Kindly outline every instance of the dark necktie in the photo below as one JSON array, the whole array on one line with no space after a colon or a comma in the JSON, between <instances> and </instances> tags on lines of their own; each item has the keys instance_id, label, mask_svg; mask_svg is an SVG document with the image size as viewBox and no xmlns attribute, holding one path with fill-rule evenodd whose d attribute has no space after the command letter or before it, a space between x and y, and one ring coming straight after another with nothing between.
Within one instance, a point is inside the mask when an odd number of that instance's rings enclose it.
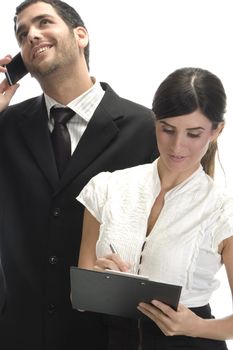
<instances>
[{"instance_id":1,"label":"dark necktie","mask_svg":"<svg viewBox=\"0 0 233 350\"><path fill-rule=\"evenodd\" d=\"M54 152L55 157L58 171L60 177L62 175L68 162L71 157L71 142L69 132L67 128L66 123L71 119L75 112L68 108L56 108L52 107L50 112L50 116L54 121L54 128L51 135Z\"/></svg>"}]
</instances>

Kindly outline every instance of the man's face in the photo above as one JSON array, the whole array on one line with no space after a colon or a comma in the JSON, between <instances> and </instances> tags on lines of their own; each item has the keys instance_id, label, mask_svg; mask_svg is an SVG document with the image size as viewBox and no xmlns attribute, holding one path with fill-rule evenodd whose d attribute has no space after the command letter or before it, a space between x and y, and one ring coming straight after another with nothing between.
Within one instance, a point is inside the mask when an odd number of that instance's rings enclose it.
<instances>
[{"instance_id":1,"label":"man's face","mask_svg":"<svg viewBox=\"0 0 233 350\"><path fill-rule=\"evenodd\" d=\"M66 23L59 17L57 13L51 5L43 2L39 2L29 6L18 15L16 25L16 36L20 46L23 59L25 64L32 76L34 76L39 79L50 75L60 69L65 71L65 67L76 64L79 51L79 45L75 34L75 30L70 30Z\"/></svg>"}]
</instances>

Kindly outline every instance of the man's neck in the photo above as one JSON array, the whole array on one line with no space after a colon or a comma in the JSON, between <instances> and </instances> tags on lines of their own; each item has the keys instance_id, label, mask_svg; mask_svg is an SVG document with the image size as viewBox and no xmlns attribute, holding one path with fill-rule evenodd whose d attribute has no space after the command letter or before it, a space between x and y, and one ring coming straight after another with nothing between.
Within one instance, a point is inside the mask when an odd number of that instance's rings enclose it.
<instances>
[{"instance_id":1,"label":"man's neck","mask_svg":"<svg viewBox=\"0 0 233 350\"><path fill-rule=\"evenodd\" d=\"M64 105L66 105L73 100L88 90L93 86L93 83L90 76L89 77L89 72L85 70L78 74L74 74L70 73L64 74L57 74L55 73L53 77L51 75L47 78L41 79L40 84L42 89L47 95L51 97L58 102Z\"/></svg>"}]
</instances>

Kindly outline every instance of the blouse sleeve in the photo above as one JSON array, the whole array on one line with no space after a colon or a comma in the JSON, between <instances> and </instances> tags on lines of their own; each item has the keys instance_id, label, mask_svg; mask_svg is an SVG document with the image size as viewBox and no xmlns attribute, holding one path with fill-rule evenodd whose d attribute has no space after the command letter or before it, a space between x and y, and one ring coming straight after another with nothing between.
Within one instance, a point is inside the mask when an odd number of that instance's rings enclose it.
<instances>
[{"instance_id":1,"label":"blouse sleeve","mask_svg":"<svg viewBox=\"0 0 233 350\"><path fill-rule=\"evenodd\" d=\"M84 205L92 215L96 218L98 222L102 223L102 215L104 206L106 202L108 189L108 181L111 174L110 172L102 172L92 178L83 189L80 193L76 199Z\"/></svg>"},{"instance_id":2,"label":"blouse sleeve","mask_svg":"<svg viewBox=\"0 0 233 350\"><path fill-rule=\"evenodd\" d=\"M219 213L216 218L215 224L213 230L213 248L217 251L219 245L224 239L228 238L233 235L233 198L232 198L227 197L224 201L221 206Z\"/></svg>"}]
</instances>

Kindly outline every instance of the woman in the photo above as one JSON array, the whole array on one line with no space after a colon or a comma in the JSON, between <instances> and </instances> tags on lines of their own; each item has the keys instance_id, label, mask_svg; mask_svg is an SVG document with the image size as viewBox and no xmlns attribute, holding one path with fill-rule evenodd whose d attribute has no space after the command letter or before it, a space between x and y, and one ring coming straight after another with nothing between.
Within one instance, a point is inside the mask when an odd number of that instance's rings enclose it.
<instances>
[{"instance_id":1,"label":"woman","mask_svg":"<svg viewBox=\"0 0 233 350\"><path fill-rule=\"evenodd\" d=\"M112 269L136 273L148 276L151 280L182 285L182 293L177 312L155 299L151 304L139 303L138 310L148 317L148 321L138 321L138 331L133 321L114 317L107 317L109 328L109 349L144 349L148 350L175 349L227 349L224 340L233 337L233 315L217 320L212 317L209 302L211 294L219 285L214 276L224 262L226 268L230 285L233 291L233 200L220 191L213 181L215 155L217 148L217 139L224 126L224 116L226 104L226 96L221 81L213 74L200 68L184 68L175 71L166 78L159 87L154 97L153 108L156 118L156 134L160 156L155 162L110 173L101 173L92 179L79 195L78 200L86 206L79 262L79 267L99 270ZM118 254L111 254L109 248L111 242L117 248Z\"/></svg>"}]
</instances>

